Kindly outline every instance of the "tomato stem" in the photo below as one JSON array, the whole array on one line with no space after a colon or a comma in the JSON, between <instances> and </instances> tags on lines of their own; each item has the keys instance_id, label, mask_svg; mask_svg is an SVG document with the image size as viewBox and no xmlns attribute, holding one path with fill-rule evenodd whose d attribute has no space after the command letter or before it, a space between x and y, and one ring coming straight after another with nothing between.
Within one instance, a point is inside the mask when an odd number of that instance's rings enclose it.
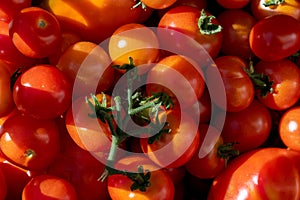
<instances>
[{"instance_id":1,"label":"tomato stem","mask_svg":"<svg viewBox=\"0 0 300 200\"><path fill-rule=\"evenodd\" d=\"M235 156L239 155L239 151L236 149L234 149L234 145L238 144L236 143L238 142L227 142L229 143L225 143L219 146L217 150L217 154L219 157L224 159L225 161L225 166L227 166L227 163L229 159Z\"/></svg>"},{"instance_id":2,"label":"tomato stem","mask_svg":"<svg viewBox=\"0 0 300 200\"><path fill-rule=\"evenodd\" d=\"M263 5L266 7L272 6L276 6L281 4L285 2L285 0L265 0L265 3Z\"/></svg>"},{"instance_id":3,"label":"tomato stem","mask_svg":"<svg viewBox=\"0 0 300 200\"><path fill-rule=\"evenodd\" d=\"M216 24L212 23L212 20L216 18L215 16L211 15L207 15L205 10L203 8L201 11L200 17L198 21L198 26L201 34L207 35L214 34L221 32L222 29L221 25Z\"/></svg>"}]
</instances>

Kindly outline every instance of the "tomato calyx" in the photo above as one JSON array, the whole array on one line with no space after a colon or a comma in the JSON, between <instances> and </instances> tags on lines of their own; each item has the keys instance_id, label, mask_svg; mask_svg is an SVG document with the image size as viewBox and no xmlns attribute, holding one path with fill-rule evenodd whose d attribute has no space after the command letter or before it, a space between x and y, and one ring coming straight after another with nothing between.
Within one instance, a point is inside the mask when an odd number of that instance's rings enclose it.
<instances>
[{"instance_id":1,"label":"tomato calyx","mask_svg":"<svg viewBox=\"0 0 300 200\"><path fill-rule=\"evenodd\" d=\"M31 149L28 149L24 152L24 156L29 159L35 156L36 155L35 151Z\"/></svg>"},{"instance_id":2,"label":"tomato calyx","mask_svg":"<svg viewBox=\"0 0 300 200\"><path fill-rule=\"evenodd\" d=\"M286 1L284 0L265 0L265 3L262 4L266 7L272 6L276 6L284 3Z\"/></svg>"},{"instance_id":3,"label":"tomato calyx","mask_svg":"<svg viewBox=\"0 0 300 200\"><path fill-rule=\"evenodd\" d=\"M146 4L145 5L142 1L138 0L135 0L136 4L132 6L132 9L134 9L140 6L141 6L143 10L146 10L147 7Z\"/></svg>"},{"instance_id":4,"label":"tomato calyx","mask_svg":"<svg viewBox=\"0 0 300 200\"><path fill-rule=\"evenodd\" d=\"M221 32L222 28L222 26L217 24L212 23L212 20L216 18L215 16L211 15L207 15L207 14L203 8L201 11L201 13L198 22L198 26L201 34L208 35L215 34Z\"/></svg>"},{"instance_id":5,"label":"tomato calyx","mask_svg":"<svg viewBox=\"0 0 300 200\"><path fill-rule=\"evenodd\" d=\"M219 157L224 159L225 161L225 166L227 166L227 164L228 160L232 158L233 157L238 156L240 152L238 151L240 150L234 149L234 145L238 144L236 143L238 142L227 142L229 143L225 143L221 145L217 148L217 154Z\"/></svg>"},{"instance_id":6,"label":"tomato calyx","mask_svg":"<svg viewBox=\"0 0 300 200\"><path fill-rule=\"evenodd\" d=\"M272 93L274 91L272 87L273 83L273 80L270 80L269 76L266 75L262 73L256 73L254 68L253 63L254 62L250 61L249 66L249 68L244 68L245 72L247 73L251 80L254 85L255 89L260 91L260 95L261 97L265 97L267 94Z\"/></svg>"}]
</instances>

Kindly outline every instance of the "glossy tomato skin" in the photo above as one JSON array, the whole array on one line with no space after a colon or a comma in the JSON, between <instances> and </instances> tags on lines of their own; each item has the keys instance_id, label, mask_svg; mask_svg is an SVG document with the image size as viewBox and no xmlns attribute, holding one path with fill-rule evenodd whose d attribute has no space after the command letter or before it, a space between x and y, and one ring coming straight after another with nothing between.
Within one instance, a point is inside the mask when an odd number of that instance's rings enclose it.
<instances>
[{"instance_id":1,"label":"glossy tomato skin","mask_svg":"<svg viewBox=\"0 0 300 200\"><path fill-rule=\"evenodd\" d=\"M250 1L251 0L217 0L218 5L219 4L223 7L227 9L240 9L245 7Z\"/></svg>"},{"instance_id":2,"label":"glossy tomato skin","mask_svg":"<svg viewBox=\"0 0 300 200\"><path fill-rule=\"evenodd\" d=\"M60 148L59 130L55 122L49 119L38 119L23 115L19 113L8 118L3 124L1 130L1 135L0 142L1 150L8 160L26 169L33 170L43 170L54 160L58 153ZM45 151L46 148L49 151Z\"/></svg>"},{"instance_id":3,"label":"glossy tomato skin","mask_svg":"<svg viewBox=\"0 0 300 200\"><path fill-rule=\"evenodd\" d=\"M25 200L38 199L42 200L46 200L50 198L57 199L62 199L77 200L77 195L75 190L72 184L71 183L64 179L55 176L49 175L43 174L45 175L40 175L32 178L26 185L24 188L22 195L22 199Z\"/></svg>"},{"instance_id":4,"label":"glossy tomato skin","mask_svg":"<svg viewBox=\"0 0 300 200\"><path fill-rule=\"evenodd\" d=\"M259 90L256 95L263 104L269 108L276 110L283 110L288 108L294 105L298 100L300 96L299 86L300 80L300 73L299 69L296 64L291 61L287 59L283 59L276 61L272 62L260 61L255 65L255 69L257 73L262 73L268 76L271 81L273 81L272 87L274 92L269 93L265 96L262 96Z\"/></svg>"},{"instance_id":5,"label":"glossy tomato skin","mask_svg":"<svg viewBox=\"0 0 300 200\"><path fill-rule=\"evenodd\" d=\"M10 79L11 75L9 71L8 70L9 66L5 63L0 60L0 78L1 76L0 83L0 103L1 101L0 110L0 117L2 117L8 114L13 110L14 106L12 95L12 93L10 89Z\"/></svg>"},{"instance_id":6,"label":"glossy tomato skin","mask_svg":"<svg viewBox=\"0 0 300 200\"><path fill-rule=\"evenodd\" d=\"M61 28L59 23L55 16L49 12L44 9L37 7L29 7L23 9L14 16L9 28L9 34L14 44L19 51L25 55L29 57L36 58L41 58L46 57L52 53L58 48L60 40L61 32Z\"/></svg>"},{"instance_id":7,"label":"glossy tomato skin","mask_svg":"<svg viewBox=\"0 0 300 200\"><path fill-rule=\"evenodd\" d=\"M38 118L48 119L57 117L62 114L67 110L71 103L72 93L72 87L69 81L62 71L61 71L54 66L46 64L34 66L27 70L22 74L18 78L14 85L13 94L13 98L15 103L18 110L25 114Z\"/></svg>"},{"instance_id":8,"label":"glossy tomato skin","mask_svg":"<svg viewBox=\"0 0 300 200\"><path fill-rule=\"evenodd\" d=\"M0 2L0 21L4 21L9 23L12 19L15 14L24 8L29 7L31 6L32 2L32 0L22 0L18 1L10 0L4 0Z\"/></svg>"},{"instance_id":9,"label":"glossy tomato skin","mask_svg":"<svg viewBox=\"0 0 300 200\"><path fill-rule=\"evenodd\" d=\"M270 16L262 19L257 22L252 28L250 32L249 39L251 49L256 56L262 60L267 61L274 61L282 59L287 57L295 53L299 50L300 42L300 22L291 16L282 14L277 14L279 15ZM281 27L285 27L284 29ZM290 36L293 35L293 37Z\"/></svg>"},{"instance_id":10,"label":"glossy tomato skin","mask_svg":"<svg viewBox=\"0 0 300 200\"><path fill-rule=\"evenodd\" d=\"M221 200L237 199L241 198L245 199L299 199L299 160L300 153L282 148L263 148L261 149L256 149L241 155L237 157L228 164L226 169L215 178L210 189L209 194L207 199Z\"/></svg>"},{"instance_id":11,"label":"glossy tomato skin","mask_svg":"<svg viewBox=\"0 0 300 200\"><path fill-rule=\"evenodd\" d=\"M280 3L277 5L269 6L265 6L265 1L263 0L252 0L250 5L251 7L251 12L253 16L257 19L261 19L268 16L279 14L284 14L289 15L293 17L298 20L300 19L300 9L299 11L300 6L300 2L296 0L286 0L282 2L284 3Z\"/></svg>"},{"instance_id":12,"label":"glossy tomato skin","mask_svg":"<svg viewBox=\"0 0 300 200\"><path fill-rule=\"evenodd\" d=\"M154 9L164 9L169 7L175 3L177 1L175 0L165 0L155 1L147 0L143 0L143 3L147 6Z\"/></svg>"},{"instance_id":13,"label":"glossy tomato skin","mask_svg":"<svg viewBox=\"0 0 300 200\"><path fill-rule=\"evenodd\" d=\"M247 66L244 60L237 56L233 56L227 55L229 56L220 56L214 60L214 64L207 68L206 73L207 84L215 85L215 79L216 79L215 75L217 70L218 70L222 78L225 89L226 97L226 105L222 105L225 103L220 99L219 90L211 91L213 95L211 95L213 102L223 109L229 112L238 112L248 107L252 102L255 96L253 83L245 71L244 68L248 67ZM215 88L222 87L222 86L218 86Z\"/></svg>"},{"instance_id":14,"label":"glossy tomato skin","mask_svg":"<svg viewBox=\"0 0 300 200\"><path fill-rule=\"evenodd\" d=\"M7 195L7 186L5 176L2 169L0 167L0 187L1 185L0 190L0 198L1 200L5 200Z\"/></svg>"}]
</instances>

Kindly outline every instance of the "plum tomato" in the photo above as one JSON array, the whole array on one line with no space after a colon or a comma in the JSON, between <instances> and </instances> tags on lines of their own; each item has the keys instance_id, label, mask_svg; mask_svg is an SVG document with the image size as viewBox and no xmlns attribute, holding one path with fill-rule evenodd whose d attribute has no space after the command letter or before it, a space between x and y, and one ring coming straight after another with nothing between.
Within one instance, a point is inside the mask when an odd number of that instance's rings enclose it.
<instances>
[{"instance_id":1,"label":"plum tomato","mask_svg":"<svg viewBox=\"0 0 300 200\"><path fill-rule=\"evenodd\" d=\"M18 113L9 117L3 124L0 131L0 148L3 153L7 159L13 163L26 169L33 170L42 170L46 168L55 158L58 154L60 149L60 145L59 130L57 124L53 120L49 119L38 119Z\"/></svg>"},{"instance_id":2,"label":"plum tomato","mask_svg":"<svg viewBox=\"0 0 300 200\"><path fill-rule=\"evenodd\" d=\"M59 23L55 16L51 13L41 8L31 6L33 7L24 8L14 16L10 24L9 30L9 34L11 38L13 43L20 52L29 57L36 58L43 58L48 56L52 53L58 49L61 37L61 28Z\"/></svg>"},{"instance_id":3,"label":"plum tomato","mask_svg":"<svg viewBox=\"0 0 300 200\"><path fill-rule=\"evenodd\" d=\"M57 117L65 112L71 104L72 96L72 88L70 83L66 76L59 69L54 66L45 64L34 66L24 72L19 76L14 85L13 94L13 98L15 103L18 110L25 114L38 118L53 118Z\"/></svg>"},{"instance_id":4,"label":"plum tomato","mask_svg":"<svg viewBox=\"0 0 300 200\"><path fill-rule=\"evenodd\" d=\"M292 55L297 52L300 48L300 22L296 19L288 15L282 14L278 14L276 15L270 16L262 19L255 23L250 32L249 39L250 47L253 53L260 59L266 61L274 61L282 59Z\"/></svg>"},{"instance_id":5,"label":"plum tomato","mask_svg":"<svg viewBox=\"0 0 300 200\"><path fill-rule=\"evenodd\" d=\"M22 200L28 200L37 199L41 200L56 199L60 199L77 200L77 195L73 185L68 181L64 179L51 175L44 174L32 178L25 186L22 193Z\"/></svg>"}]
</instances>

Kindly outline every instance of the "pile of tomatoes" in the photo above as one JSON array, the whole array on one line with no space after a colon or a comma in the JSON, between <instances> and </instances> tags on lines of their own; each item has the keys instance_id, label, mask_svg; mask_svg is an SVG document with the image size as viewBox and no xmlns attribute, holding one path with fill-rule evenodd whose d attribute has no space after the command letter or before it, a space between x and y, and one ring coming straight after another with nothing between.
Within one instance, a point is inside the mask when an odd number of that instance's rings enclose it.
<instances>
[{"instance_id":1,"label":"pile of tomatoes","mask_svg":"<svg viewBox=\"0 0 300 200\"><path fill-rule=\"evenodd\" d=\"M149 199L153 200L240 199L300 199L300 58L300 1L294 0L95 0L0 0L0 200L65 199L76 200L104 200Z\"/></svg>"}]
</instances>

